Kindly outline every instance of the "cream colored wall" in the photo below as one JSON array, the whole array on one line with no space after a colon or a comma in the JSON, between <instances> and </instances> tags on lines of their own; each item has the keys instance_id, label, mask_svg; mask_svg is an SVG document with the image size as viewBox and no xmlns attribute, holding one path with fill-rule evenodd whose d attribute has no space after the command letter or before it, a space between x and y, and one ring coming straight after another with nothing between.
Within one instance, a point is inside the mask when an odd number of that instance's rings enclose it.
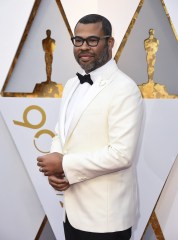
<instances>
[{"instance_id":1,"label":"cream colored wall","mask_svg":"<svg viewBox=\"0 0 178 240\"><path fill-rule=\"evenodd\" d=\"M1 217L0 232L0 239L9 240L30 240L35 239L37 233L43 220L45 213L43 209L29 177L20 156L18 151L7 126L2 116L2 108L0 108L0 130L1 128L0 143L1 148L0 155L1 163L0 186L1 191L0 210Z\"/></svg>"},{"instance_id":2,"label":"cream colored wall","mask_svg":"<svg viewBox=\"0 0 178 240\"><path fill-rule=\"evenodd\" d=\"M35 1L36 0L14 0L16 1L8 0L4 0L0 2L0 57L0 89L2 89L5 80L13 59L15 55L17 48L21 38L32 8Z\"/></svg>"},{"instance_id":3,"label":"cream colored wall","mask_svg":"<svg viewBox=\"0 0 178 240\"><path fill-rule=\"evenodd\" d=\"M113 0L109 2L107 1L99 0L85 1L85 5L82 0L75 0L75 4L72 5L70 0L62 0L63 5L66 13L69 17L69 22L72 30L73 30L78 20L85 15L92 13L98 13L104 16L109 19L112 24L113 32L113 36L115 39L115 44L113 50L113 55L114 57L120 45L131 20L137 8L140 1L141 0L131 0L133 1L127 0ZM71 5L73 9L73 11L71 11L71 10Z\"/></svg>"},{"instance_id":4,"label":"cream colored wall","mask_svg":"<svg viewBox=\"0 0 178 240\"><path fill-rule=\"evenodd\" d=\"M172 1L168 0L164 0L164 2L166 6L167 10L169 13L170 17L175 29L176 33L177 35L178 33L178 19L177 15L178 3L176 0L170 0Z\"/></svg>"}]
</instances>

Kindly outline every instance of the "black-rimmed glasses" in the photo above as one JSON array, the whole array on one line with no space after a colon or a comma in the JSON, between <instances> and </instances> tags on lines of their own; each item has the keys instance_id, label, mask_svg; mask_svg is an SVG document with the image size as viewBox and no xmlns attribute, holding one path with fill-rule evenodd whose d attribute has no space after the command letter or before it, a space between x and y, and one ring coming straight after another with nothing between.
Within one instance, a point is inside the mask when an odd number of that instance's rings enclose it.
<instances>
[{"instance_id":1,"label":"black-rimmed glasses","mask_svg":"<svg viewBox=\"0 0 178 240\"><path fill-rule=\"evenodd\" d=\"M84 38L77 36L71 38L72 42L75 47L79 47L82 46L85 41L86 41L87 45L92 47L96 47L98 44L100 40L111 37L110 35L107 35L102 37L94 36L90 36L86 38Z\"/></svg>"}]
</instances>

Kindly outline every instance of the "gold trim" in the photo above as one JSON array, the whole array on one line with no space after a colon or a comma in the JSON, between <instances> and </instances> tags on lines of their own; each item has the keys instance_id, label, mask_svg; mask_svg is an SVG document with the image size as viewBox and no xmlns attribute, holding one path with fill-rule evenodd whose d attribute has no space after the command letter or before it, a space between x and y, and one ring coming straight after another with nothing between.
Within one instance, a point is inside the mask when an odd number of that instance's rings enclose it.
<instances>
[{"instance_id":1,"label":"gold trim","mask_svg":"<svg viewBox=\"0 0 178 240\"><path fill-rule=\"evenodd\" d=\"M37 234L34 240L39 240L44 229L44 228L48 221L46 214L42 222Z\"/></svg>"},{"instance_id":2,"label":"gold trim","mask_svg":"<svg viewBox=\"0 0 178 240\"><path fill-rule=\"evenodd\" d=\"M72 38L73 35L70 25L67 19L67 17L65 13L64 9L60 0L56 0L56 2L58 6L59 9L64 21L70 35Z\"/></svg>"},{"instance_id":3,"label":"gold trim","mask_svg":"<svg viewBox=\"0 0 178 240\"><path fill-rule=\"evenodd\" d=\"M142 236L141 239L142 240L144 240L144 237L146 232L149 225L150 223L152 227L152 228L157 240L165 240L165 238L163 234L162 230L157 217L155 212L154 209L149 220L146 226Z\"/></svg>"},{"instance_id":4,"label":"gold trim","mask_svg":"<svg viewBox=\"0 0 178 240\"><path fill-rule=\"evenodd\" d=\"M37 95L32 93L27 93L13 92L1 92L1 96L4 97L23 97L32 98L37 97Z\"/></svg>"},{"instance_id":5,"label":"gold trim","mask_svg":"<svg viewBox=\"0 0 178 240\"><path fill-rule=\"evenodd\" d=\"M137 18L142 7L144 2L144 0L141 0L135 12L133 17L127 30L119 47L116 53L114 58L116 62L117 63L120 57L126 43L133 27Z\"/></svg>"},{"instance_id":6,"label":"gold trim","mask_svg":"<svg viewBox=\"0 0 178 240\"><path fill-rule=\"evenodd\" d=\"M157 239L158 240L165 240L165 238L163 234L162 230L157 217L155 212L154 210L150 218L150 223L154 231L155 235Z\"/></svg>"},{"instance_id":7,"label":"gold trim","mask_svg":"<svg viewBox=\"0 0 178 240\"><path fill-rule=\"evenodd\" d=\"M175 36L175 37L178 42L178 35L172 21L168 11L164 2L164 0L160 0L163 6L165 12L170 24Z\"/></svg>"},{"instance_id":8,"label":"gold trim","mask_svg":"<svg viewBox=\"0 0 178 240\"><path fill-rule=\"evenodd\" d=\"M21 52L23 46L25 42L29 32L34 19L36 15L38 9L41 2L41 0L36 0L33 7L28 21L22 37L19 45L14 58L13 60L7 76L5 82L1 91L2 96L4 96L4 92L6 88L13 71L18 60L18 58ZM12 97L15 96L16 93L14 93L13 92Z\"/></svg>"},{"instance_id":9,"label":"gold trim","mask_svg":"<svg viewBox=\"0 0 178 240\"><path fill-rule=\"evenodd\" d=\"M143 98L148 99L177 99L178 97L178 95L170 94L168 92L165 85L157 83L153 81L145 83L138 85L138 87L140 90Z\"/></svg>"}]
</instances>

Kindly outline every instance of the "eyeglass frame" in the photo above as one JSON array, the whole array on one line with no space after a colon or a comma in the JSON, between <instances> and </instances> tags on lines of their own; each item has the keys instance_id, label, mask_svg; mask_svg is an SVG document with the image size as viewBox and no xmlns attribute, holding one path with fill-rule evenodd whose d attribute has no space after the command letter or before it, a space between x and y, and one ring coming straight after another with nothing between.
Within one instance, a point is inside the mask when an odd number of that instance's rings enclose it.
<instances>
[{"instance_id":1,"label":"eyeglass frame","mask_svg":"<svg viewBox=\"0 0 178 240\"><path fill-rule=\"evenodd\" d=\"M94 36L90 36L86 38L83 38L79 36L71 37L71 40L74 46L76 47L81 47L84 43L85 42L86 42L88 46L93 47L99 46L98 45L99 41L103 39L105 39L111 37L110 35L107 35L102 37ZM90 39L91 38L96 38L97 42L97 44L93 46L88 43L88 39ZM77 37L78 38L82 40L82 44L78 46L75 45L74 42L74 41Z\"/></svg>"}]
</instances>

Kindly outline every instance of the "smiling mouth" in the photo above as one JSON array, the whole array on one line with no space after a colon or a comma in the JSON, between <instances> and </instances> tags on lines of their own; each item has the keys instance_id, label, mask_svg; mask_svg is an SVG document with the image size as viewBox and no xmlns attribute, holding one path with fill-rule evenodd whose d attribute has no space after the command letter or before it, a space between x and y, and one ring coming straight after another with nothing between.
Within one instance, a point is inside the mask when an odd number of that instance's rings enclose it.
<instances>
[{"instance_id":1,"label":"smiling mouth","mask_svg":"<svg viewBox=\"0 0 178 240\"><path fill-rule=\"evenodd\" d=\"M85 61L89 61L92 57L93 59L93 55L87 54L80 54L79 57L80 60Z\"/></svg>"}]
</instances>

